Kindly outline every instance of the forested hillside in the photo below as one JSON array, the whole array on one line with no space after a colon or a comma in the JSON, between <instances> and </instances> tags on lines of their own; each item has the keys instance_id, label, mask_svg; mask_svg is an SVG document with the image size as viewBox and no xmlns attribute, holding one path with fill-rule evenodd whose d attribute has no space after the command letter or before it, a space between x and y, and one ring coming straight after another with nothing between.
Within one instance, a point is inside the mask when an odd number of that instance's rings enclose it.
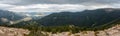
<instances>
[{"instance_id":1,"label":"forested hillside","mask_svg":"<svg viewBox=\"0 0 120 36\"><path fill-rule=\"evenodd\" d=\"M119 24L120 20L120 10L118 9L114 9L108 8L110 9L107 8L105 9L101 9L91 10L87 10L80 12L66 12L54 13L44 17L38 20L34 20L23 22L25 21L16 24L10 25L8 25L8 27L12 27L19 28L29 29L31 31L30 35L37 35L41 34L42 36L41 31L46 32L50 32L54 33L61 32L66 32L79 33L81 31L100 31L111 28L112 27L116 25L119 25L120 23Z\"/></svg>"},{"instance_id":2,"label":"forested hillside","mask_svg":"<svg viewBox=\"0 0 120 36\"><path fill-rule=\"evenodd\" d=\"M23 18L23 17L10 11L4 10L0 10L0 24L4 24L10 21L18 20Z\"/></svg>"},{"instance_id":3,"label":"forested hillside","mask_svg":"<svg viewBox=\"0 0 120 36\"><path fill-rule=\"evenodd\" d=\"M38 29L42 31L52 32L50 31L54 32L58 32L69 31L77 32L80 31L93 30L91 31L103 30L111 27L117 24L112 24L119 21L120 21L120 13L119 15L120 11L119 9L104 8L106 9L101 9L91 10L87 10L80 12L68 12L54 13L44 17L41 19L37 20L33 20L25 22L18 23L18 24L11 25L9 26L21 28L22 27L23 28L27 28L31 30L38 30Z\"/></svg>"}]
</instances>

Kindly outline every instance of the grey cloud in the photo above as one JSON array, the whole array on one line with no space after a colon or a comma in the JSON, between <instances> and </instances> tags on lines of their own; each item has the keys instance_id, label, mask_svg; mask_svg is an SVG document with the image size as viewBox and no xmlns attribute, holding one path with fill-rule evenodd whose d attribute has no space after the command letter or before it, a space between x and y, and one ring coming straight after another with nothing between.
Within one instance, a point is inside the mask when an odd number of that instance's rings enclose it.
<instances>
[{"instance_id":1,"label":"grey cloud","mask_svg":"<svg viewBox=\"0 0 120 36\"><path fill-rule=\"evenodd\" d=\"M11 4L18 5L23 5L36 4L91 4L89 5L94 4L110 4L119 3L120 1L120 0L0 0L1 1L5 1L3 3Z\"/></svg>"},{"instance_id":2,"label":"grey cloud","mask_svg":"<svg viewBox=\"0 0 120 36\"><path fill-rule=\"evenodd\" d=\"M113 7L118 8L119 7L120 9L119 5L120 7L120 0L0 0L0 9L5 9L13 11L17 12L16 11L20 12L18 11L22 12L21 11L25 12L24 11L26 12L29 11L27 12L32 11L42 11L40 12L45 11L64 11L68 10L69 12L69 10L73 11L78 11L82 9L87 9L90 8L90 9L94 8L92 9L97 8L106 8ZM71 4L70 5L66 6L67 4ZM82 5L83 6L78 6L78 5ZM45 7L45 8L41 8L41 7ZM39 6L36 5L39 4ZM47 6L49 8L46 8ZM45 6L44 5L45 3ZM54 4L56 5L53 5ZM57 5L59 6L56 6ZM63 5L65 6L62 6ZM71 5L73 6L70 6ZM34 7L36 8L33 8ZM66 8L67 7L69 8ZM71 9L72 7L72 10Z\"/></svg>"},{"instance_id":3,"label":"grey cloud","mask_svg":"<svg viewBox=\"0 0 120 36\"><path fill-rule=\"evenodd\" d=\"M10 4L21 3L23 1L21 0L0 0L0 3L6 4Z\"/></svg>"}]
</instances>

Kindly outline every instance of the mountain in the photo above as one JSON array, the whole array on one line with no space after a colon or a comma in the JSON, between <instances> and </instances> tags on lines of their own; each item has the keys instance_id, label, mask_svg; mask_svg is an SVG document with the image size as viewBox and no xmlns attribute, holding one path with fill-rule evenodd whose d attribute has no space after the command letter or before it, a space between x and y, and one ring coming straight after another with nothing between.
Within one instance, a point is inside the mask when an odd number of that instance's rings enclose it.
<instances>
[{"instance_id":1,"label":"mountain","mask_svg":"<svg viewBox=\"0 0 120 36\"><path fill-rule=\"evenodd\" d=\"M0 24L1 24L12 21L18 20L23 18L23 17L10 11L4 10L0 10Z\"/></svg>"},{"instance_id":2,"label":"mountain","mask_svg":"<svg viewBox=\"0 0 120 36\"><path fill-rule=\"evenodd\" d=\"M32 32L27 36L44 36L42 35L49 36L49 35L56 36L112 36L110 35L115 36L119 36L120 30L119 32L120 28L119 29L120 25L120 9L106 8L102 8L104 9L89 10L87 10L79 12L66 12L54 13L49 15L37 20L33 20L25 22L24 21L20 23L14 24L7 27L11 27L22 28L28 29Z\"/></svg>"},{"instance_id":3,"label":"mountain","mask_svg":"<svg viewBox=\"0 0 120 36\"><path fill-rule=\"evenodd\" d=\"M59 26L72 25L81 27L85 27L89 28L96 27L104 25L108 23L113 23L111 22L117 19L119 19L120 15L120 9L108 8L103 8L101 9L91 10L87 10L79 12L66 12L54 13L44 17L38 20L37 21L41 24L45 26Z\"/></svg>"}]
</instances>

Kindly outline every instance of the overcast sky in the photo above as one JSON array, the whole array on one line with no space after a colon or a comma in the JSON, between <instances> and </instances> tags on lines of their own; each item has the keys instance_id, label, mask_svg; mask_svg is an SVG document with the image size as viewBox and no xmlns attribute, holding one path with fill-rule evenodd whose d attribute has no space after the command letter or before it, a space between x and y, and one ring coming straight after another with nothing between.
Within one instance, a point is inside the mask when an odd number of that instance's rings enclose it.
<instances>
[{"instance_id":1,"label":"overcast sky","mask_svg":"<svg viewBox=\"0 0 120 36\"><path fill-rule=\"evenodd\" d=\"M120 8L120 0L0 0L0 9L5 10L7 10L17 12L53 12L66 11L80 11L86 9L92 9L105 8Z\"/></svg>"}]
</instances>

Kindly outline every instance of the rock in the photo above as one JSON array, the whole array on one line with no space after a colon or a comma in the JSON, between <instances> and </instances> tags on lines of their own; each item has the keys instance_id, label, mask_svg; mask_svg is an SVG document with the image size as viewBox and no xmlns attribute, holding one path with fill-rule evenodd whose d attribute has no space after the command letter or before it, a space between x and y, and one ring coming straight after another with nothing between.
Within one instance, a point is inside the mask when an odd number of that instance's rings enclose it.
<instances>
[{"instance_id":1,"label":"rock","mask_svg":"<svg viewBox=\"0 0 120 36\"><path fill-rule=\"evenodd\" d=\"M0 36L24 36L29 34L31 32L29 30L25 29L12 28L4 27L0 27Z\"/></svg>"},{"instance_id":2,"label":"rock","mask_svg":"<svg viewBox=\"0 0 120 36\"><path fill-rule=\"evenodd\" d=\"M117 25L115 26L105 30L99 31L81 31L83 32L73 34L69 32L56 33L54 34L46 32L43 32L44 34L47 33L47 35L52 36L120 36L120 25Z\"/></svg>"}]
</instances>

